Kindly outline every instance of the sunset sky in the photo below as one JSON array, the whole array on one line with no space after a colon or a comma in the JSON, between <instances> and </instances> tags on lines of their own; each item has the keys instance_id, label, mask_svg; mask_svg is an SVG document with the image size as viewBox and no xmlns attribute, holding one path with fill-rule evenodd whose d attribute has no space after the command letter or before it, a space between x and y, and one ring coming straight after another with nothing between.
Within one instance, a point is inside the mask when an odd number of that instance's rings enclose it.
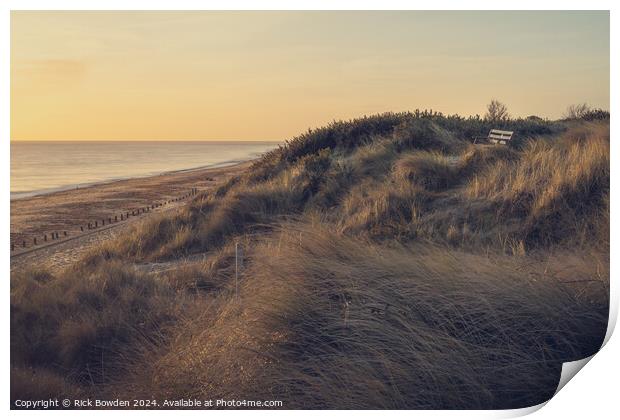
<instances>
[{"instance_id":1,"label":"sunset sky","mask_svg":"<svg viewBox=\"0 0 620 420\"><path fill-rule=\"evenodd\" d=\"M431 108L446 113L483 114L485 106L493 97L506 103L512 115L558 118L569 104L585 102L594 107L609 108L609 12L343 12L11 12L11 140L281 140L332 121L381 112Z\"/></svg>"}]
</instances>

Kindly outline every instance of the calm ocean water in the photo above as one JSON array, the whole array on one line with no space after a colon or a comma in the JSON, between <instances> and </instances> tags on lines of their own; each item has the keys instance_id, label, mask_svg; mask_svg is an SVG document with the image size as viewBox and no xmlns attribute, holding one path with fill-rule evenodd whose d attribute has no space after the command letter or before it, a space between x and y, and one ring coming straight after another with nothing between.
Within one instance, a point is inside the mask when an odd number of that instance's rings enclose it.
<instances>
[{"instance_id":1,"label":"calm ocean water","mask_svg":"<svg viewBox=\"0 0 620 420\"><path fill-rule=\"evenodd\" d=\"M201 167L213 167L224 166L257 157L263 153L278 146L276 142L226 142L222 141L188 142L176 141L152 142L11 142L11 199L25 197L113 180L152 175L172 171Z\"/></svg>"}]
</instances>

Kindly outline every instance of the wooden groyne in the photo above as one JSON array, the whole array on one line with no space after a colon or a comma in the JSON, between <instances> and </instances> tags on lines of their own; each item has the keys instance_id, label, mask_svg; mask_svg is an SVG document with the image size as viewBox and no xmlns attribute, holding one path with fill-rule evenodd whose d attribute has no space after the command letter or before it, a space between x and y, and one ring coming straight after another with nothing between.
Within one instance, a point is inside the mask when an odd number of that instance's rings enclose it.
<instances>
[{"instance_id":1,"label":"wooden groyne","mask_svg":"<svg viewBox=\"0 0 620 420\"><path fill-rule=\"evenodd\" d=\"M19 241L10 240L11 256L16 256L61 243L103 230L107 230L122 222L127 222L130 218L144 215L164 206L191 198L196 196L199 192L198 188L192 188L182 195L154 202L146 206L135 207L130 209L126 209L122 211L106 217L94 219L76 226L74 224L73 229L55 230L51 232L41 232L26 238L22 237Z\"/></svg>"}]
</instances>

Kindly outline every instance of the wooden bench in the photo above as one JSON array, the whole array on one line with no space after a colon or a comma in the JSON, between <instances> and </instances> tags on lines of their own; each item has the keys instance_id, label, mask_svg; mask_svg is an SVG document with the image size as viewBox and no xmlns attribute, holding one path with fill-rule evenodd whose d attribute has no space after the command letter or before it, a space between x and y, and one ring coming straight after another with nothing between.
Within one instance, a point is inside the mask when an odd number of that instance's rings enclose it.
<instances>
[{"instance_id":1,"label":"wooden bench","mask_svg":"<svg viewBox=\"0 0 620 420\"><path fill-rule=\"evenodd\" d=\"M496 144L507 145L511 140L513 135L513 131L507 131L492 129L489 133L487 137L474 137L474 144L481 142L487 142L491 144Z\"/></svg>"}]
</instances>

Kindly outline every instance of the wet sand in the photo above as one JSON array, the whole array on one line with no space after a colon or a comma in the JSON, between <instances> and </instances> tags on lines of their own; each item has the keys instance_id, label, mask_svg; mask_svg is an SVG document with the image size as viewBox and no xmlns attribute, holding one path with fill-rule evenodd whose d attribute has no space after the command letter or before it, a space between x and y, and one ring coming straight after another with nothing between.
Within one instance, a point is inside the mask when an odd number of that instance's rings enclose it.
<instances>
[{"instance_id":1,"label":"wet sand","mask_svg":"<svg viewBox=\"0 0 620 420\"><path fill-rule=\"evenodd\" d=\"M169 173L148 177L123 180L81 188L11 201L11 242L14 246L11 261L12 269L16 261L44 259L53 256L55 247L63 251L82 247L86 244L93 244L118 232L132 221L147 217L151 214L176 208L187 200L170 203L138 217L131 217L128 222L120 223L120 215L142 208L183 196L195 187L200 192L214 188L233 176L242 173L251 165L252 161L220 168L205 168ZM102 218L107 224L110 217L113 221L117 215L117 222L105 227L110 229L101 230ZM99 231L89 231L85 226L98 220ZM58 244L50 247L52 232L59 232L60 238L55 240ZM33 240L36 236L38 246L33 246ZM44 234L48 236L48 242L43 241ZM26 248L21 247L24 240L27 244ZM79 227L84 226L84 232Z\"/></svg>"}]
</instances>

